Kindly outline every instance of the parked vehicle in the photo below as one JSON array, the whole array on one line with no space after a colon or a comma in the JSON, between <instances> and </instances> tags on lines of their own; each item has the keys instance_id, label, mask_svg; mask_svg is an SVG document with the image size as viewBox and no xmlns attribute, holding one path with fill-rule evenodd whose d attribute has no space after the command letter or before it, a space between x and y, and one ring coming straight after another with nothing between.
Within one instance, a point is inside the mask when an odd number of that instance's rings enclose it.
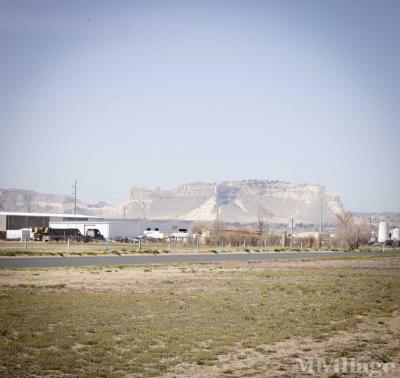
<instances>
[{"instance_id":1,"label":"parked vehicle","mask_svg":"<svg viewBox=\"0 0 400 378\"><path fill-rule=\"evenodd\" d=\"M86 232L85 238L85 242L94 241L103 241L104 239L104 237L97 228L95 229L87 229Z\"/></svg>"},{"instance_id":2,"label":"parked vehicle","mask_svg":"<svg viewBox=\"0 0 400 378\"><path fill-rule=\"evenodd\" d=\"M65 241L69 239L76 241L84 241L84 236L80 233L79 229L74 228L58 229L45 227L39 228L41 227L36 227L32 229L33 233L33 239L37 241L42 241L46 242L51 241L59 241L63 240Z\"/></svg>"},{"instance_id":3,"label":"parked vehicle","mask_svg":"<svg viewBox=\"0 0 400 378\"><path fill-rule=\"evenodd\" d=\"M131 243L133 242L133 238L129 237L126 237L119 236L112 238L111 242L126 243Z\"/></svg>"}]
</instances>

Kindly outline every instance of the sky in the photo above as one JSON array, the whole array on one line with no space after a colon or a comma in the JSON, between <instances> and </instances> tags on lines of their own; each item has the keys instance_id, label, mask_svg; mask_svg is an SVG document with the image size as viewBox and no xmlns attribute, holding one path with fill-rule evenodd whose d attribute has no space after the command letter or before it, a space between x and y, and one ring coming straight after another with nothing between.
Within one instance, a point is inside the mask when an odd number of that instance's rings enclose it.
<instances>
[{"instance_id":1,"label":"sky","mask_svg":"<svg viewBox=\"0 0 400 378\"><path fill-rule=\"evenodd\" d=\"M0 187L32 189L46 193L72 194L73 179L78 179L78 198L91 202L103 200L116 204L126 200L130 186L172 188L187 182L262 179L324 185L328 190L339 194L346 209L353 211L400 211L400 21L400 2L359 0L199 1L37 1L0 0Z\"/></svg>"}]
</instances>

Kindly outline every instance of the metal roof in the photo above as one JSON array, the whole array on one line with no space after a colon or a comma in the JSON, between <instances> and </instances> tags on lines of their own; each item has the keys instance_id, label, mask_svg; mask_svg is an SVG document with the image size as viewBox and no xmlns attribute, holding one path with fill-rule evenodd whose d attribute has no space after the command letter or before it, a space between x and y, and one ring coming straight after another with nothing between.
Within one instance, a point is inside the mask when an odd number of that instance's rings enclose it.
<instances>
[{"instance_id":1,"label":"metal roof","mask_svg":"<svg viewBox=\"0 0 400 378\"><path fill-rule=\"evenodd\" d=\"M0 212L0 215L21 216L43 217L64 218L78 218L99 219L103 219L102 217L86 215L84 214L67 214L47 213L42 213L22 212L10 212L4 211L6 212Z\"/></svg>"}]
</instances>

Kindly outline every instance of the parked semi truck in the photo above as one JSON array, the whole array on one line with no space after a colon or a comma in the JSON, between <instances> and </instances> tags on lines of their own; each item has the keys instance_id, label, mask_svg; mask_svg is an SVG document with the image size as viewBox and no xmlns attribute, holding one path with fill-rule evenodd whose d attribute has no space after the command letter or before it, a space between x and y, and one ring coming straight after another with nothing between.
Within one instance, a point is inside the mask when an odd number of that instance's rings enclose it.
<instances>
[{"instance_id":1,"label":"parked semi truck","mask_svg":"<svg viewBox=\"0 0 400 378\"><path fill-rule=\"evenodd\" d=\"M78 229L57 229L46 227L36 227L32 229L33 233L33 239L36 241L45 241L43 242L54 241L69 240L83 241L84 236L80 232Z\"/></svg>"},{"instance_id":2,"label":"parked semi truck","mask_svg":"<svg viewBox=\"0 0 400 378\"><path fill-rule=\"evenodd\" d=\"M42 241L46 242L51 241L59 241L63 240L65 241L69 239L75 241L81 241L86 242L98 240L104 240L104 238L101 234L98 229L90 229L86 230L86 235L82 235L79 229L75 228L60 228L38 227L32 228L33 238L36 241Z\"/></svg>"}]
</instances>

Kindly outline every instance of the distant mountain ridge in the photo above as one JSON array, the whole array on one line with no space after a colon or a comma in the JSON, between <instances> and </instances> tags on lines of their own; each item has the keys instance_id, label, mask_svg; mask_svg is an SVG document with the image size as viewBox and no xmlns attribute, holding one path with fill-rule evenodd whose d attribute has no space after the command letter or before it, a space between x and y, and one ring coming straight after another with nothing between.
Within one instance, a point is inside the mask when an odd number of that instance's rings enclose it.
<instances>
[{"instance_id":1,"label":"distant mountain ridge","mask_svg":"<svg viewBox=\"0 0 400 378\"><path fill-rule=\"evenodd\" d=\"M318 224L320 219L321 197L323 222L332 224L336 223L336 214L344 210L339 196L334 193L327 192L323 186L306 184L295 184L278 181L256 180L243 180L239 181L227 181L216 183L198 182L181 185L172 190L152 189L134 186L129 191L127 201L119 206L110 205L105 202L90 204L77 200L77 213L101 216L107 218L123 218L125 212L126 218L141 218L167 220L214 221L216 217L218 207L218 216L221 221L232 223L256 223L259 212L271 223L288 223L292 217L296 223ZM0 211L67 213L72 213L74 204L72 196L38 193L32 190L12 189L0 189ZM353 215L362 223L371 223L375 225L380 221L389 221L391 225L400 226L400 213L357 212Z\"/></svg>"},{"instance_id":2,"label":"distant mountain ridge","mask_svg":"<svg viewBox=\"0 0 400 378\"><path fill-rule=\"evenodd\" d=\"M181 185L172 190L152 189L134 186L129 191L127 201L119 206L115 206L102 202L95 204L88 204L77 200L77 211L84 214L101 216L111 218L122 218L124 213L127 218L141 218L165 220L172 220L212 221L216 219L218 210L218 218L224 222L255 223L261 213L270 223L288 223L292 217L296 223L319 223L321 204L324 223L334 223L336 218L335 214L343 211L343 206L338 195L326 191L324 187L319 185L297 184L278 181L258 180L243 180L239 181L227 181L215 183L205 182L198 182ZM73 197L51 194L42 194L31 190L9 189L0 189L0 210L41 212L72 213L73 209Z\"/></svg>"},{"instance_id":3,"label":"distant mountain ridge","mask_svg":"<svg viewBox=\"0 0 400 378\"><path fill-rule=\"evenodd\" d=\"M197 182L182 185L173 190L152 189L137 187L132 187L129 193L129 198L125 205L128 216L141 217L152 219L175 219L205 221L216 219L218 208L218 216L220 220L228 222L253 223L257 220L258 214L262 213L269 222L278 223L288 223L292 217L299 223L319 223L322 198L323 221L327 223L335 222L336 214L343 211L343 206L338 195L326 191L324 187L319 185L295 184L279 181L257 180L242 180L240 181L227 181L216 183Z\"/></svg>"},{"instance_id":4,"label":"distant mountain ridge","mask_svg":"<svg viewBox=\"0 0 400 378\"><path fill-rule=\"evenodd\" d=\"M73 213L74 205L74 199L72 196L68 196L52 194L43 194L31 190L17 189L0 189L0 211L33 212L60 213ZM107 216L114 217L118 208L114 206L106 204L105 202L100 202L97 204L87 204L77 200L77 212L82 214L93 215Z\"/></svg>"},{"instance_id":5,"label":"distant mountain ridge","mask_svg":"<svg viewBox=\"0 0 400 378\"><path fill-rule=\"evenodd\" d=\"M257 221L260 213L271 223L286 223L293 217L297 223L318 223L320 218L321 203L324 224L335 222L335 214L344 210L338 194L328 193L322 185L295 184L279 181L255 180L242 180L240 181L225 181L217 183L198 182L181 185L172 190L152 189L134 186L130 189L127 201L120 206L107 205L104 201L97 204L88 204L77 200L77 211L81 213L112 218L122 218L124 210L127 218L168 219L203 221L213 221L217 216L222 221L229 222L252 223ZM73 198L69 196L37 193L31 190L9 189L0 189L0 210L42 212L73 213Z\"/></svg>"}]
</instances>

